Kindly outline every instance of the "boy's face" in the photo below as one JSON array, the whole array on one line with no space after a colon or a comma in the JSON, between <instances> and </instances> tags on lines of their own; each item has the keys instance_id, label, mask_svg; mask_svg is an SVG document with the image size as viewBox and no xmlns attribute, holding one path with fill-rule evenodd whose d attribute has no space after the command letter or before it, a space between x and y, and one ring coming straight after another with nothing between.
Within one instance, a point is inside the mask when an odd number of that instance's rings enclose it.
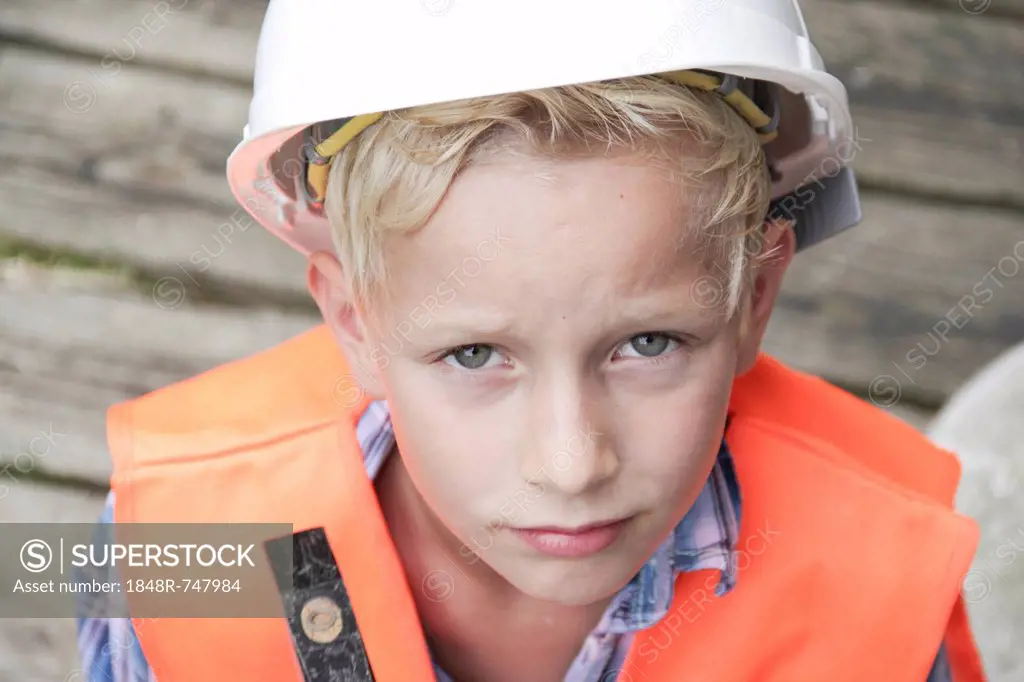
<instances>
[{"instance_id":1,"label":"boy's face","mask_svg":"<svg viewBox=\"0 0 1024 682\"><path fill-rule=\"evenodd\" d=\"M749 316L750 333L740 338L738 320L723 315L725 273L705 266L680 240L693 226L685 192L659 168L632 157L556 162L507 156L465 171L424 230L388 246L389 302L377 321L380 331L363 329L364 337L344 322L345 290L336 271L311 287L354 367L360 366L373 375L363 386L389 402L403 463L426 506L463 547L455 561L487 566L525 594L563 604L588 604L607 598L629 581L680 520L703 487L718 451L733 377L753 362L782 273L792 253L791 239L782 235L782 258L762 276ZM620 524L588 533L542 533L539 528L574 530L614 520Z\"/></svg>"}]
</instances>

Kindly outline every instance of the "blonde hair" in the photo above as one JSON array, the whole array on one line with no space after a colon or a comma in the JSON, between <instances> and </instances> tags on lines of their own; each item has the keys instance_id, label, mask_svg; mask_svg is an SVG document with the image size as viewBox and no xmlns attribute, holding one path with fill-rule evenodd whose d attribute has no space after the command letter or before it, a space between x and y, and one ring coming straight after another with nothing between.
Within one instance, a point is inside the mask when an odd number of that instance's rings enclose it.
<instances>
[{"instance_id":1,"label":"blonde hair","mask_svg":"<svg viewBox=\"0 0 1024 682\"><path fill-rule=\"evenodd\" d=\"M388 239L417 230L426 223L459 173L512 140L526 144L531 153L555 158L623 152L646 153L680 175L688 204L695 208L693 237L705 263L716 268L715 281L730 315L742 306L751 273L750 261L759 251L758 239L770 202L770 179L762 147L755 131L718 96L647 76L530 91L421 106L388 113L347 145L333 162L324 203L338 255L356 298L367 309L384 292L387 276L385 253Z\"/></svg>"}]
</instances>

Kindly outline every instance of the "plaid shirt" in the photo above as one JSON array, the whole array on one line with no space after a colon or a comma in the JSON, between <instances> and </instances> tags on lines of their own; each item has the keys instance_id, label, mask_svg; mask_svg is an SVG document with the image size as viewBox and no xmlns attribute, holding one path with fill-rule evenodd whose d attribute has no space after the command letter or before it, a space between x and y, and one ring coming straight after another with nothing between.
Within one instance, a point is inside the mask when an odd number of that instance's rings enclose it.
<instances>
[{"instance_id":1,"label":"plaid shirt","mask_svg":"<svg viewBox=\"0 0 1024 682\"><path fill-rule=\"evenodd\" d=\"M723 440L711 474L694 504L673 532L634 578L613 600L596 629L587 638L565 677L565 682L616 682L635 632L653 626L666 615L672 602L675 579L679 572L712 569L721 571L716 591L720 597L728 592L736 582L736 546L741 508L741 497L730 454ZM78 647L86 682L155 682L156 678L148 667L129 619L85 618L78 621ZM357 425L357 433L368 475L375 478L394 442L389 411L384 401L370 404ZM942 647L926 682L953 682ZM100 522L112 522L114 498L111 492ZM435 665L438 682L451 682L451 678Z\"/></svg>"}]
</instances>

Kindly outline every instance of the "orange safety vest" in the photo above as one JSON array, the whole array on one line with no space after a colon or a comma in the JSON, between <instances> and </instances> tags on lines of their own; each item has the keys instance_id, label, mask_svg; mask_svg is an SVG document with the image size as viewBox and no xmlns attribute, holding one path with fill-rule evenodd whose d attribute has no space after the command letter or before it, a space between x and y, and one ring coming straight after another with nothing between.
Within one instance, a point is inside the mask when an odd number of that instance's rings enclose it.
<instances>
[{"instance_id":1,"label":"orange safety vest","mask_svg":"<svg viewBox=\"0 0 1024 682\"><path fill-rule=\"evenodd\" d=\"M753 370L734 382L728 440L744 500L737 585L730 594L716 599L706 587L715 583L709 570L679 574L671 612L658 624L637 635L618 679L624 682L675 682L680 679L755 682L924 682L941 643L945 642L956 682L985 680L959 589L975 552L979 535L975 523L951 509L960 474L959 462L907 425L823 381L761 356ZM375 679L379 682L424 682L435 679L411 592L362 461L353 426L367 402L346 409L334 394L349 373L340 351L323 325L269 350L111 408L108 421L117 522L213 522L292 523L296 530L324 528L342 575ZM210 619L158 619L136 624L141 647L159 682L302 681L303 677L286 619Z\"/></svg>"}]
</instances>

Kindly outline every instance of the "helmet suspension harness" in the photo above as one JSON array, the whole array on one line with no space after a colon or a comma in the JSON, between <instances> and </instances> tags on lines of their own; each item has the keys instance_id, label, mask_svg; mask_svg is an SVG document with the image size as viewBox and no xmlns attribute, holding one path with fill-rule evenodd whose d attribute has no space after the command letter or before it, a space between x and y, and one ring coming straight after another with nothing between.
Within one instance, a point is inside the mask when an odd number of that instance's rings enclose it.
<instances>
[{"instance_id":1,"label":"helmet suspension harness","mask_svg":"<svg viewBox=\"0 0 1024 682\"><path fill-rule=\"evenodd\" d=\"M726 102L756 130L763 146L776 138L778 131L780 109L777 90L770 88L767 97L759 97L757 93L763 82L740 78L734 75L695 70L682 70L661 73L656 76L680 85L718 94ZM382 118L384 114L380 112L349 117L332 122L335 131L318 144L313 138L314 126L309 127L304 131L305 138L303 148L305 156L299 186L308 207L322 211L332 161L349 142L370 126ZM770 115L757 103L756 99L768 99L765 103Z\"/></svg>"}]
</instances>

